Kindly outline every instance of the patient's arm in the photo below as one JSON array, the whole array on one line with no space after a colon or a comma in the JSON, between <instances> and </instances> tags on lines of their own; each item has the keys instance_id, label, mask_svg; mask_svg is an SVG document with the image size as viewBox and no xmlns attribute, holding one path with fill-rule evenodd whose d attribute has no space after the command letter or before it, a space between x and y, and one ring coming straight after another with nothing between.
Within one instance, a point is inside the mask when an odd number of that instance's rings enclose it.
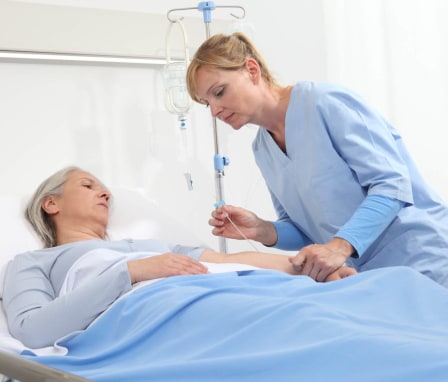
<instances>
[{"instance_id":1,"label":"patient's arm","mask_svg":"<svg viewBox=\"0 0 448 382\"><path fill-rule=\"evenodd\" d=\"M55 292L44 274L40 275L33 270L22 269L16 273L13 263L6 274L3 303L8 319L9 328L12 335L23 342L27 347L38 348L52 345L55 340L72 332L83 329L87 326L114 301L124 293L131 289L130 277L125 263L119 265L114 268L110 268L100 275L82 285L71 292L60 297L55 296Z\"/></svg>"},{"instance_id":2,"label":"patient's arm","mask_svg":"<svg viewBox=\"0 0 448 382\"><path fill-rule=\"evenodd\" d=\"M207 249L204 250L199 259L201 261L216 263L239 263L251 265L261 268L277 270L285 272L293 275L297 275L299 274L292 265L289 260L290 256L250 251L231 254L226 254ZM347 277L357 273L353 268L343 266L329 275L325 281L332 281Z\"/></svg>"},{"instance_id":3,"label":"patient's arm","mask_svg":"<svg viewBox=\"0 0 448 382\"><path fill-rule=\"evenodd\" d=\"M251 251L240 252L232 254L226 254L207 249L204 250L199 259L201 261L216 263L239 263L251 265L261 268L277 270L295 275L299 274L294 269L292 265L288 260L289 256Z\"/></svg>"}]
</instances>

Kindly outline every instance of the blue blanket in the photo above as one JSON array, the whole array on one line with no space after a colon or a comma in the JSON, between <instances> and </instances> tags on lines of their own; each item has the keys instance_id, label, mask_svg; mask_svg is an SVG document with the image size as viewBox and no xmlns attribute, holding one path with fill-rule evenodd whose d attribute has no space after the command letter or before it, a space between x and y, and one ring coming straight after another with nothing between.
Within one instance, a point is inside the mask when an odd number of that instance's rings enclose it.
<instances>
[{"instance_id":1,"label":"blue blanket","mask_svg":"<svg viewBox=\"0 0 448 382\"><path fill-rule=\"evenodd\" d=\"M366 272L337 282L317 283L307 277L287 275L272 271L248 271L208 275L172 277L140 289L118 301L86 330L63 343L70 351L66 356L24 356L39 362L97 381L207 381L321 381L368 382L391 381L395 382L448 381L448 290L412 270L404 268L392 268Z\"/></svg>"}]
</instances>

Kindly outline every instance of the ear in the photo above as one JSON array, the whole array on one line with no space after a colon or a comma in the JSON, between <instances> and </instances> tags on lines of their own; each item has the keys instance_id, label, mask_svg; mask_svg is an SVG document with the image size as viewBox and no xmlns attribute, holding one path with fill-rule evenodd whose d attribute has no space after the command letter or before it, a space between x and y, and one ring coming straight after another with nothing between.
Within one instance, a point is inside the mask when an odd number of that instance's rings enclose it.
<instances>
[{"instance_id":1,"label":"ear","mask_svg":"<svg viewBox=\"0 0 448 382\"><path fill-rule=\"evenodd\" d=\"M257 61L250 57L246 59L245 67L249 74L250 78L254 84L259 82L259 81L261 77L261 70Z\"/></svg>"},{"instance_id":2,"label":"ear","mask_svg":"<svg viewBox=\"0 0 448 382\"><path fill-rule=\"evenodd\" d=\"M59 212L59 210L56 198L54 195L49 195L44 198L41 204L42 209L49 215L53 215Z\"/></svg>"}]
</instances>

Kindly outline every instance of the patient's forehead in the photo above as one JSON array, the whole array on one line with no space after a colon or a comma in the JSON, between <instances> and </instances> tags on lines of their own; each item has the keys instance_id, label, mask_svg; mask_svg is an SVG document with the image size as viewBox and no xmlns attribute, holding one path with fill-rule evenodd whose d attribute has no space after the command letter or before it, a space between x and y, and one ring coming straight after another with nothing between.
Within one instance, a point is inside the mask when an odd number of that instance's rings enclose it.
<instances>
[{"instance_id":1,"label":"patient's forehead","mask_svg":"<svg viewBox=\"0 0 448 382\"><path fill-rule=\"evenodd\" d=\"M107 188L100 180L90 173L85 171L79 170L74 170L68 175L67 182L73 182L75 183L84 181L88 181L101 187L105 189L107 189Z\"/></svg>"},{"instance_id":2,"label":"patient's forehead","mask_svg":"<svg viewBox=\"0 0 448 382\"><path fill-rule=\"evenodd\" d=\"M91 174L88 172L80 170L73 170L75 171L71 171L68 175L67 180L74 181L72 180L88 179L99 183L99 180Z\"/></svg>"}]
</instances>

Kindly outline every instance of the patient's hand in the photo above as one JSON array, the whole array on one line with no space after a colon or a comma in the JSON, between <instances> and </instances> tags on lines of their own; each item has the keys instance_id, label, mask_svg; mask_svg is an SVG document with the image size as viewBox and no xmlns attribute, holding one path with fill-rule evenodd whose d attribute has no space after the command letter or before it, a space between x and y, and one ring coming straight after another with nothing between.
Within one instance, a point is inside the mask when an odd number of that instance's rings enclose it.
<instances>
[{"instance_id":1,"label":"patient's hand","mask_svg":"<svg viewBox=\"0 0 448 382\"><path fill-rule=\"evenodd\" d=\"M128 262L128 269L131 279L132 284L142 281L165 277L180 275L187 275L208 273L208 269L198 261L184 255L172 253L165 253L163 254Z\"/></svg>"},{"instance_id":2,"label":"patient's hand","mask_svg":"<svg viewBox=\"0 0 448 382\"><path fill-rule=\"evenodd\" d=\"M357 274L357 272L354 268L345 266L342 266L329 275L327 277L325 281L325 282L338 280Z\"/></svg>"}]
</instances>

